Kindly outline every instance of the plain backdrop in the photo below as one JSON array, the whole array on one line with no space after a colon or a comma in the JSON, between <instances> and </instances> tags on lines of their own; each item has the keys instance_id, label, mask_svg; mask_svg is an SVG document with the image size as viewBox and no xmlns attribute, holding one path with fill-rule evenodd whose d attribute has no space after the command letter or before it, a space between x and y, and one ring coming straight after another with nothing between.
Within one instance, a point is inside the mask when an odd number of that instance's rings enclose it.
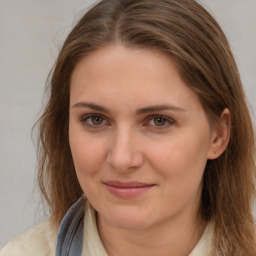
<instances>
[{"instance_id":1,"label":"plain backdrop","mask_svg":"<svg viewBox=\"0 0 256 256\"><path fill-rule=\"evenodd\" d=\"M35 149L31 139L31 128L39 116L41 107L45 82L64 39L67 34L83 14L95 1L78 0L0 0L0 248L10 239L42 219L46 215L38 211L39 193L35 185L36 177L36 158ZM227 36L236 59L249 102L250 102L252 111L256 109L256 0L200 0L219 22Z\"/></svg>"}]
</instances>

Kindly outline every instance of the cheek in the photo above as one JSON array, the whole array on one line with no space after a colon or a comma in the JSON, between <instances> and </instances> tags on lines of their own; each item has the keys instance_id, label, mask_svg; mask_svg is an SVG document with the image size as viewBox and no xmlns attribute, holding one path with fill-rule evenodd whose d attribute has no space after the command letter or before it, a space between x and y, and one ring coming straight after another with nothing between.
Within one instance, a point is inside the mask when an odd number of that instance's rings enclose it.
<instances>
[{"instance_id":1,"label":"cheek","mask_svg":"<svg viewBox=\"0 0 256 256\"><path fill-rule=\"evenodd\" d=\"M161 170L167 174L173 175L177 175L185 173L190 173L192 169L195 173L197 171L201 172L205 165L207 160L207 155L208 149L207 145L204 141L192 139L187 139L185 136L181 139L177 137L173 138L170 138L170 142L160 146L148 147L150 148L154 148L154 150L148 152L151 156L147 158L151 160L151 164L155 166L154 170Z\"/></svg>"},{"instance_id":2,"label":"cheek","mask_svg":"<svg viewBox=\"0 0 256 256\"><path fill-rule=\"evenodd\" d=\"M170 138L168 143L166 143L160 147L155 146L153 152L147 152L152 156L147 158L152 160L150 163L153 167L155 171L159 173L163 181L166 186L165 190L175 193L192 193L197 190L200 186L206 163L207 162L208 140L207 136L199 136L201 137L190 136L190 134L184 134L180 138L178 135Z\"/></svg>"},{"instance_id":3,"label":"cheek","mask_svg":"<svg viewBox=\"0 0 256 256\"><path fill-rule=\"evenodd\" d=\"M84 182L87 180L83 178L86 177L95 175L100 168L100 166L104 160L105 156L105 151L103 145L102 140L98 139L98 140L94 138L93 141L90 137L77 134L74 137L72 132L71 130L70 135L70 146L73 159L77 175L80 182Z\"/></svg>"}]
</instances>

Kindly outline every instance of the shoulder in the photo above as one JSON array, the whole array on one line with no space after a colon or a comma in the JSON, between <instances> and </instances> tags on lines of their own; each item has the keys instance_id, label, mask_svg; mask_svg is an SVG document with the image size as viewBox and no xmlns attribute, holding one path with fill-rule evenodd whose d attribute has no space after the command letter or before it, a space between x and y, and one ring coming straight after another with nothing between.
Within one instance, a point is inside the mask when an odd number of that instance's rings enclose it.
<instances>
[{"instance_id":1,"label":"shoulder","mask_svg":"<svg viewBox=\"0 0 256 256\"><path fill-rule=\"evenodd\" d=\"M35 256L33 255L42 256L55 256L55 251L57 235L57 230L53 227L48 219L47 219L17 236L17 237L8 242L6 246L0 251L0 256Z\"/></svg>"}]
</instances>

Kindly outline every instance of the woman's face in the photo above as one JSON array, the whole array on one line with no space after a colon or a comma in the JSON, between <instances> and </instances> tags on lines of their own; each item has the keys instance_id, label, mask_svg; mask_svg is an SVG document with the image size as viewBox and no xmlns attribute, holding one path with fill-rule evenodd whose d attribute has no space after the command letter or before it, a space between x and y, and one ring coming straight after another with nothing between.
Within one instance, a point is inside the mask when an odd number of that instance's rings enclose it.
<instances>
[{"instance_id":1,"label":"woman's face","mask_svg":"<svg viewBox=\"0 0 256 256\"><path fill-rule=\"evenodd\" d=\"M116 227L128 229L142 229L152 227L161 223L166 224L174 220L187 221L197 217L200 204L202 185L202 178L207 160L214 155L213 148L215 132L210 126L205 112L194 92L182 81L173 62L170 58L159 52L147 49L131 49L119 45L106 47L96 51L83 58L74 69L71 81L69 137L71 150L78 178L82 188L87 197L98 213L102 221Z\"/></svg>"}]
</instances>

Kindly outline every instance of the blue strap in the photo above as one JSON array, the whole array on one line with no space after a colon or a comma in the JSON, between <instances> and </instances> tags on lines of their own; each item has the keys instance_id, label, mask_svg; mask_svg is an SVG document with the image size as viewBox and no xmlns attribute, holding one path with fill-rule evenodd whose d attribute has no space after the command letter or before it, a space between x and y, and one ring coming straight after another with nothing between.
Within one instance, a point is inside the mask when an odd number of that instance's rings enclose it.
<instances>
[{"instance_id":1,"label":"blue strap","mask_svg":"<svg viewBox=\"0 0 256 256\"><path fill-rule=\"evenodd\" d=\"M56 249L56 256L80 256L82 252L83 238L83 230L84 222L83 224L84 216L84 197L81 197L79 200L72 205L65 215L61 223L59 228Z\"/></svg>"}]
</instances>

